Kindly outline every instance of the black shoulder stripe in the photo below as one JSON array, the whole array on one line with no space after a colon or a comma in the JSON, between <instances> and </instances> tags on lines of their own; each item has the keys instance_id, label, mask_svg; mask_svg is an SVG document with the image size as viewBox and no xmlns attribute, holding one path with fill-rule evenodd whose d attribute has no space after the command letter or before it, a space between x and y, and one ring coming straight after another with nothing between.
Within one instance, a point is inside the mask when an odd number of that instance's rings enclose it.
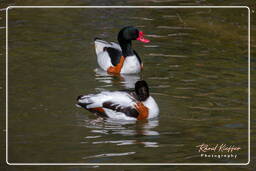
<instances>
[{"instance_id":1,"label":"black shoulder stripe","mask_svg":"<svg viewBox=\"0 0 256 171\"><path fill-rule=\"evenodd\" d=\"M115 104L109 101L108 102L104 102L103 105L104 108L106 108L119 112L125 113L127 116L137 118L139 114L137 110L135 108L129 107L122 107L118 104Z\"/></svg>"},{"instance_id":2,"label":"black shoulder stripe","mask_svg":"<svg viewBox=\"0 0 256 171\"><path fill-rule=\"evenodd\" d=\"M136 109L132 108L126 108L126 111L124 113L128 116L136 118L138 117L139 113Z\"/></svg>"},{"instance_id":3,"label":"black shoulder stripe","mask_svg":"<svg viewBox=\"0 0 256 171\"><path fill-rule=\"evenodd\" d=\"M108 53L111 59L111 63L115 66L120 62L120 59L122 55L122 52L120 50L110 47L106 47L102 50L109 52Z\"/></svg>"}]
</instances>

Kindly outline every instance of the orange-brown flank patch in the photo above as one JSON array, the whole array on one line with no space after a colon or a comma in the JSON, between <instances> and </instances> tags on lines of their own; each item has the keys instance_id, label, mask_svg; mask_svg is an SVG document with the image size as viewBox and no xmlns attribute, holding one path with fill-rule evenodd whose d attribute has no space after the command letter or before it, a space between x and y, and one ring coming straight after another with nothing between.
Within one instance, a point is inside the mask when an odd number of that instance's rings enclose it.
<instances>
[{"instance_id":1,"label":"orange-brown flank patch","mask_svg":"<svg viewBox=\"0 0 256 171\"><path fill-rule=\"evenodd\" d=\"M107 72L110 73L119 74L120 73L123 66L124 60L125 60L124 56L121 56L119 63L115 66L113 68L112 66L107 69Z\"/></svg>"},{"instance_id":2,"label":"orange-brown flank patch","mask_svg":"<svg viewBox=\"0 0 256 171\"><path fill-rule=\"evenodd\" d=\"M96 111L102 113L104 113L105 112L103 108L97 107L99 108L93 108L89 109L92 111Z\"/></svg>"},{"instance_id":3,"label":"orange-brown flank patch","mask_svg":"<svg viewBox=\"0 0 256 171\"><path fill-rule=\"evenodd\" d=\"M142 104L144 103L138 102L135 106L137 110L139 113L138 117L137 118L138 120L142 120L148 118L148 108L147 107Z\"/></svg>"}]
</instances>

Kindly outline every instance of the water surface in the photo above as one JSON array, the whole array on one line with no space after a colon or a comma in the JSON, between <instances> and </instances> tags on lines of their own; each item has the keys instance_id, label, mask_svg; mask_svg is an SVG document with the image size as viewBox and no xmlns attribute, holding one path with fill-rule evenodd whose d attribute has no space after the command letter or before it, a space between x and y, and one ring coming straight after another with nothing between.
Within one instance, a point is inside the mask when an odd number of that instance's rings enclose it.
<instances>
[{"instance_id":1,"label":"water surface","mask_svg":"<svg viewBox=\"0 0 256 171\"><path fill-rule=\"evenodd\" d=\"M238 163L247 162L248 96L247 89L248 82L247 19L247 9L74 9L10 9L9 14L9 110L8 118L9 128L9 162L30 163L42 162L47 163L55 162L84 163L153 163L234 162ZM151 120L134 122L118 122L111 120L98 121L94 115L75 106L77 95L98 92L105 90L116 90L134 87L133 83L140 78L147 81L150 87L151 94L156 100L160 108L160 117ZM126 25L134 25L143 31L151 41L150 45L134 42L133 47L140 55L144 63L144 69L141 74L125 76L111 76L99 70L96 61L93 42L94 37L100 37L110 41L116 41L116 37L119 30ZM232 144L243 148L237 153L239 158L231 159L201 158L195 146L203 143L216 144Z\"/></svg>"}]
</instances>

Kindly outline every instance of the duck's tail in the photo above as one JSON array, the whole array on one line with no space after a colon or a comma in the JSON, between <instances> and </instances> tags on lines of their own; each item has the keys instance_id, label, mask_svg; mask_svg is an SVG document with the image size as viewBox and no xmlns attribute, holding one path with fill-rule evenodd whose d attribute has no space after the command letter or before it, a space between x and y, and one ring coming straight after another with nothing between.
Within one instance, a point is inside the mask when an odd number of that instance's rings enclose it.
<instances>
[{"instance_id":1,"label":"duck's tail","mask_svg":"<svg viewBox=\"0 0 256 171\"><path fill-rule=\"evenodd\" d=\"M99 116L103 117L107 117L107 116L104 110L101 105L97 104L93 99L94 95L92 94L90 95L79 95L77 98L77 104L75 104L79 107L82 107L89 111L98 115Z\"/></svg>"},{"instance_id":2,"label":"duck's tail","mask_svg":"<svg viewBox=\"0 0 256 171\"><path fill-rule=\"evenodd\" d=\"M96 53L97 55L102 52L103 52L105 47L110 47L113 45L108 42L103 40L101 40L101 39L96 37L94 40Z\"/></svg>"}]
</instances>

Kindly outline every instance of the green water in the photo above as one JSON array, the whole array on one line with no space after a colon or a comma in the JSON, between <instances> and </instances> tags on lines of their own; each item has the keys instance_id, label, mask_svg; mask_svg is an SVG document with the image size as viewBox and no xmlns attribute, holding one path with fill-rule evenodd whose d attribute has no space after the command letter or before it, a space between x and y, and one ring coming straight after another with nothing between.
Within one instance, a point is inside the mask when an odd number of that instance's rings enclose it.
<instances>
[{"instance_id":1,"label":"green water","mask_svg":"<svg viewBox=\"0 0 256 171\"><path fill-rule=\"evenodd\" d=\"M8 67L9 71L8 102L8 161L12 163L149 163L246 163L248 159L248 65L248 25L247 21L248 11L244 9L13 9L9 10L9 46ZM129 81L143 79L148 82L151 94L156 100L160 108L160 116L152 120L133 123L105 121L101 122L95 122L96 117L90 113L75 106L77 95L98 92L104 90L117 90L127 88ZM109 41L116 41L117 32L125 25L133 25L144 31L147 38L151 40L151 44L143 44L135 41L132 46L140 55L144 63L144 70L140 75L116 77L96 72L97 65L93 42L93 38L97 36ZM227 144L241 147L236 159L201 158L195 146L203 143L212 144Z\"/></svg>"}]
</instances>

